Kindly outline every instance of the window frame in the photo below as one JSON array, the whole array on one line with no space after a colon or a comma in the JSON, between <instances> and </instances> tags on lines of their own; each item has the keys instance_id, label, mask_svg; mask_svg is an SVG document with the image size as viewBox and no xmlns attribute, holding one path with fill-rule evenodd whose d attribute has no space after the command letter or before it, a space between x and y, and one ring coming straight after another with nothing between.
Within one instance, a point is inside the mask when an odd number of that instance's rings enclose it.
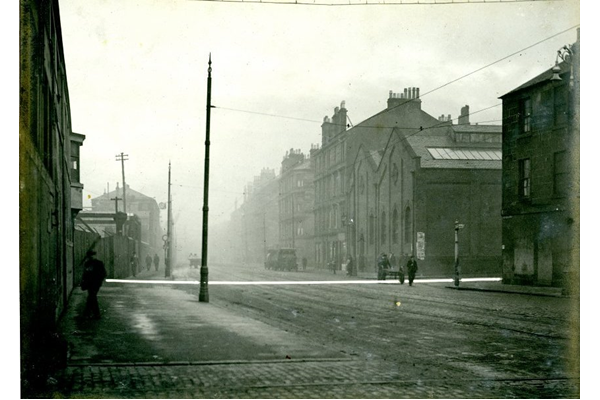
<instances>
[{"instance_id":1,"label":"window frame","mask_svg":"<svg viewBox=\"0 0 600 400\"><path fill-rule=\"evenodd\" d=\"M531 97L526 97L519 100L520 130L521 134L528 134L532 132L532 102Z\"/></svg>"},{"instance_id":2,"label":"window frame","mask_svg":"<svg viewBox=\"0 0 600 400\"><path fill-rule=\"evenodd\" d=\"M525 158L518 160L518 195L521 200L531 200L531 158Z\"/></svg>"}]
</instances>

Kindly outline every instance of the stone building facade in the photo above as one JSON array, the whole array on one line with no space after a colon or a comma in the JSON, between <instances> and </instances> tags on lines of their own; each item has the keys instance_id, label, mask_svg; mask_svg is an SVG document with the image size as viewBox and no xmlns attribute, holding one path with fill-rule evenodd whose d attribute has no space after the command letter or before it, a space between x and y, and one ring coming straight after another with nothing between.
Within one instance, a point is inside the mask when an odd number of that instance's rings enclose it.
<instances>
[{"instance_id":1,"label":"stone building facade","mask_svg":"<svg viewBox=\"0 0 600 400\"><path fill-rule=\"evenodd\" d=\"M553 68L546 71L501 97L503 104L503 171L502 212L503 278L506 283L546 285L571 287L567 277L572 276L574 283L578 282L579 268L579 50L579 31L576 43L561 49L564 60Z\"/></svg>"},{"instance_id":2,"label":"stone building facade","mask_svg":"<svg viewBox=\"0 0 600 400\"><path fill-rule=\"evenodd\" d=\"M457 219L466 226L460 233L460 263L464 275L491 275L500 273L501 237L500 201L501 195L501 126L471 125L469 121L469 106L462 107L459 124L453 124L451 116L442 116L436 119L422 110L418 88L406 88L403 93L390 93L386 109L348 130L348 222L346 226L349 239L348 253L357 260L359 271L374 271L379 253L394 253L404 264L408 255L414 254L418 260L420 273L426 276L452 276L454 269L454 226Z\"/></svg>"},{"instance_id":3,"label":"stone building facade","mask_svg":"<svg viewBox=\"0 0 600 400\"><path fill-rule=\"evenodd\" d=\"M347 252L347 245L345 221L347 217L346 212L346 184L347 180L346 169L347 110L343 101L340 106L335 108L332 118L325 116L321 128L321 144L313 147L310 152L310 156L314 164L314 263L319 268L326 268L328 262L333 261L339 267L344 260Z\"/></svg>"},{"instance_id":4,"label":"stone building facade","mask_svg":"<svg viewBox=\"0 0 600 400\"><path fill-rule=\"evenodd\" d=\"M22 0L20 5L20 78L19 143L19 233L21 376L22 397L28 397L36 383L45 382L47 372L56 368L66 360L66 349L58 339L56 325L75 285L73 251L74 219L82 204L79 178L73 176L72 156L83 142L84 136L72 133L68 85L62 39L58 0L44 0L40 1Z\"/></svg>"},{"instance_id":5,"label":"stone building facade","mask_svg":"<svg viewBox=\"0 0 600 400\"><path fill-rule=\"evenodd\" d=\"M295 248L299 265L304 256L311 265L314 258L314 218L313 214L314 198L314 169L312 159L307 157L299 149L289 149L281 163L281 173L279 177L279 248Z\"/></svg>"}]
</instances>

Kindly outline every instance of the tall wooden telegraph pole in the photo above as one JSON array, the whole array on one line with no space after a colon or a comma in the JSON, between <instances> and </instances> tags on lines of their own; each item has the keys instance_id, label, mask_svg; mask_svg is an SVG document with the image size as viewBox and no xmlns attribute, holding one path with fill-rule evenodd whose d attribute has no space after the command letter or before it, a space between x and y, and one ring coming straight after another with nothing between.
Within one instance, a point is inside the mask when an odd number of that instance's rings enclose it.
<instances>
[{"instance_id":1,"label":"tall wooden telegraph pole","mask_svg":"<svg viewBox=\"0 0 600 400\"><path fill-rule=\"evenodd\" d=\"M122 187L123 195L123 212L127 213L126 192L125 172L124 171L124 161L128 160L128 155L121 152L120 154L116 155L116 161L121 161L122 169L122 183L123 189Z\"/></svg>"}]
</instances>

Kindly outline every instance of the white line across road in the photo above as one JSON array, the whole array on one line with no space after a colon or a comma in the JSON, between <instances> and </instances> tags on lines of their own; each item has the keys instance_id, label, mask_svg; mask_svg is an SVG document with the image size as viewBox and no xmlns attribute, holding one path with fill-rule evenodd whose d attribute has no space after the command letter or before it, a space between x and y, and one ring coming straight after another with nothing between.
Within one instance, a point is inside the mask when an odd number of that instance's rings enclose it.
<instances>
[{"instance_id":1,"label":"white line across road","mask_svg":"<svg viewBox=\"0 0 600 400\"><path fill-rule=\"evenodd\" d=\"M209 285L329 285L352 284L399 284L399 281L395 280L334 280L330 281L208 281ZM133 284L159 284L182 285L199 285L199 281L153 280L139 280L117 279L106 279L106 282ZM455 281L449 277L444 279L421 279L413 281L416 283L451 283ZM502 278L463 278L460 282L500 282Z\"/></svg>"}]
</instances>

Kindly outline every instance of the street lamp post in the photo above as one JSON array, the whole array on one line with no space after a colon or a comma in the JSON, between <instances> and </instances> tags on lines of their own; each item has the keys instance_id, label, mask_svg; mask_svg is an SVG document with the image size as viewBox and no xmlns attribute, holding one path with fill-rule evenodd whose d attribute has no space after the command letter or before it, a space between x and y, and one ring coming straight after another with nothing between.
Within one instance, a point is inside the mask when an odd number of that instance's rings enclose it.
<instances>
[{"instance_id":1,"label":"street lamp post","mask_svg":"<svg viewBox=\"0 0 600 400\"><path fill-rule=\"evenodd\" d=\"M208 205L209 187L209 168L210 130L211 95L211 79L212 66L211 55L209 54L207 85L207 102L205 150L204 181L203 217L202 240L202 252L200 274L200 283L199 302L209 302L208 281L207 250L208 226L208 213L209 209Z\"/></svg>"},{"instance_id":2,"label":"street lamp post","mask_svg":"<svg viewBox=\"0 0 600 400\"><path fill-rule=\"evenodd\" d=\"M455 253L454 274L455 274L454 279L454 284L457 288L458 287L460 283L460 278L459 253L459 246L458 233L460 229L464 228L464 224L459 224L459 220L456 220L454 229L455 231Z\"/></svg>"},{"instance_id":3,"label":"street lamp post","mask_svg":"<svg viewBox=\"0 0 600 400\"><path fill-rule=\"evenodd\" d=\"M171 257L172 256L171 249L171 233L172 235L171 226L172 223L171 218L171 164L169 160L168 179L168 198L167 221L167 231L165 243L165 277L171 277Z\"/></svg>"}]
</instances>

